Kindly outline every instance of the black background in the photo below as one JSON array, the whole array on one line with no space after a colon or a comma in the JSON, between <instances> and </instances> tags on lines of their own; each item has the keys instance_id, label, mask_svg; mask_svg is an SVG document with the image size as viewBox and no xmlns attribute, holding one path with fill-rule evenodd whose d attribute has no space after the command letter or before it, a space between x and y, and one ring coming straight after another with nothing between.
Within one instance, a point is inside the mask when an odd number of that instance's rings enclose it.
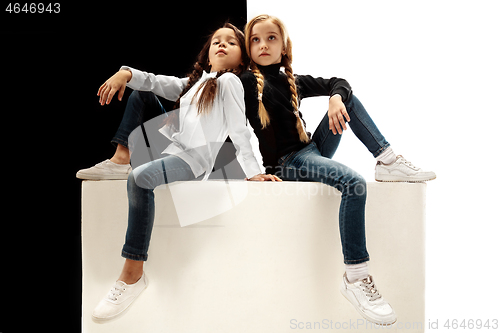
<instances>
[{"instance_id":1,"label":"black background","mask_svg":"<svg viewBox=\"0 0 500 333\"><path fill-rule=\"evenodd\" d=\"M63 328L67 332L81 331L81 181L75 177L77 170L91 166L112 156L114 148L109 142L120 123L126 101L118 102L115 98L109 106L100 106L96 94L100 85L124 65L154 73L184 77L189 71L208 35L228 20L242 29L246 21L246 2L241 0L220 0L216 2L173 1L96 3L82 2L61 3L61 13L7 13L8 2L2 2L0 30L2 62L0 69L2 86L2 173L4 197L3 201L2 246L4 261L1 278L7 295L12 285L12 306L3 303L13 313L1 315L0 332L17 332L32 328L43 329ZM126 98L132 91L127 88Z\"/></svg>"}]
</instances>

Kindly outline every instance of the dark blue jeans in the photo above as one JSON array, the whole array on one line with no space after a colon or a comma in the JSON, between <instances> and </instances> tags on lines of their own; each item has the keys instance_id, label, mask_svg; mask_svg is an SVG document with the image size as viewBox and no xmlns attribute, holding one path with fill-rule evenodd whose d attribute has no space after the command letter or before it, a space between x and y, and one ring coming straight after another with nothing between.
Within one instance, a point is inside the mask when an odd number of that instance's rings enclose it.
<instances>
[{"instance_id":1,"label":"dark blue jeans","mask_svg":"<svg viewBox=\"0 0 500 333\"><path fill-rule=\"evenodd\" d=\"M134 90L128 98L123 117L118 129L111 141L112 145L120 144L127 148L129 148L128 142L129 136L136 128L140 126L148 120L152 119L166 112L158 99L154 93L138 91Z\"/></svg>"},{"instance_id":2,"label":"dark blue jeans","mask_svg":"<svg viewBox=\"0 0 500 333\"><path fill-rule=\"evenodd\" d=\"M365 223L366 185L364 178L355 171L341 163L331 160L340 142L341 134L334 135L329 128L328 114L327 113L313 135L311 143L300 151L290 153L280 158L277 176L281 177L283 180L310 181L320 182L333 187L340 191L342 195L339 213L339 228L345 264L358 264L369 260L369 255L366 248ZM351 120L348 124L355 134L375 157L385 150L389 145L372 120L357 97L353 96L345 105Z\"/></svg>"},{"instance_id":3,"label":"dark blue jeans","mask_svg":"<svg viewBox=\"0 0 500 333\"><path fill-rule=\"evenodd\" d=\"M390 145L381 133L362 104L356 96L352 95L350 100L345 105L348 113L351 120L348 124L355 135L361 141L374 157L378 156ZM334 135L329 128L328 112L326 113L320 124L314 133L312 138L321 152L322 156L332 158L338 147L341 139L341 134Z\"/></svg>"}]
</instances>

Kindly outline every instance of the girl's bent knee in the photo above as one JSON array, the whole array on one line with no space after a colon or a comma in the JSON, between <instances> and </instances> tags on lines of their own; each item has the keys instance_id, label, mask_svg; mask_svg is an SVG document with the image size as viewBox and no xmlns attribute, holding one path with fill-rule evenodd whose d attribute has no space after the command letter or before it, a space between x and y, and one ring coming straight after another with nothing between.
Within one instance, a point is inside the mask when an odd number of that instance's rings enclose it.
<instances>
[{"instance_id":1,"label":"girl's bent knee","mask_svg":"<svg viewBox=\"0 0 500 333\"><path fill-rule=\"evenodd\" d=\"M142 172L138 173L135 177L135 181L137 185L138 186L144 189L153 189L162 184L163 184L162 179L163 173L155 172L155 170L147 170L147 169Z\"/></svg>"},{"instance_id":2,"label":"girl's bent knee","mask_svg":"<svg viewBox=\"0 0 500 333\"><path fill-rule=\"evenodd\" d=\"M347 183L345 187L347 195L354 196L362 198L366 198L367 192L367 185L365 180L361 175L357 174L352 176L352 177Z\"/></svg>"}]
</instances>

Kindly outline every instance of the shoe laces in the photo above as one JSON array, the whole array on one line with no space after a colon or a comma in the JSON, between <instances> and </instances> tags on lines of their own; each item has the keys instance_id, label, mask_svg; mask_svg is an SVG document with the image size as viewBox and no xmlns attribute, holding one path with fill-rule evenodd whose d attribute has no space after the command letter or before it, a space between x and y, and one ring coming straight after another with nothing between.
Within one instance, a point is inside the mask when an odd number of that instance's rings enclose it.
<instances>
[{"instance_id":1,"label":"shoe laces","mask_svg":"<svg viewBox=\"0 0 500 333\"><path fill-rule=\"evenodd\" d=\"M409 161L405 159L402 155L397 155L401 158L401 162L411 168L416 170L420 169L418 167L414 165Z\"/></svg>"},{"instance_id":2,"label":"shoe laces","mask_svg":"<svg viewBox=\"0 0 500 333\"><path fill-rule=\"evenodd\" d=\"M369 300L370 301L374 301L378 299L383 298L382 297L379 292L372 279L370 275L368 277L362 280L361 279L361 284L362 288Z\"/></svg>"},{"instance_id":3,"label":"shoe laces","mask_svg":"<svg viewBox=\"0 0 500 333\"><path fill-rule=\"evenodd\" d=\"M124 285L117 283L112 287L112 288L109 293L108 292L107 298L112 301L117 301L118 297L122 295L122 291L125 291L126 289Z\"/></svg>"}]
</instances>

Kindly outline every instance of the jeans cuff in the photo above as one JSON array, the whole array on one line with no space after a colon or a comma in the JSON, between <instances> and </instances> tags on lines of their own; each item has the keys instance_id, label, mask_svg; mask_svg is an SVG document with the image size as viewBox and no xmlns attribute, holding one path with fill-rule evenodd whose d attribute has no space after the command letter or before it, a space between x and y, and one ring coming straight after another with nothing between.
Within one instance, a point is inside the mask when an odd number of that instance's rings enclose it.
<instances>
[{"instance_id":1,"label":"jeans cuff","mask_svg":"<svg viewBox=\"0 0 500 333\"><path fill-rule=\"evenodd\" d=\"M148 256L146 255L142 255L132 254L127 252L123 250L122 251L121 256L127 259L138 261L147 261Z\"/></svg>"},{"instance_id":2,"label":"jeans cuff","mask_svg":"<svg viewBox=\"0 0 500 333\"><path fill-rule=\"evenodd\" d=\"M111 140L111 144L116 147L118 145L116 144L121 144L123 146L128 149L128 142L116 137L115 137Z\"/></svg>"},{"instance_id":3,"label":"jeans cuff","mask_svg":"<svg viewBox=\"0 0 500 333\"><path fill-rule=\"evenodd\" d=\"M390 147L390 143L385 144L383 147L382 147L375 153L373 155L374 158L378 157L381 154L388 148Z\"/></svg>"},{"instance_id":4,"label":"jeans cuff","mask_svg":"<svg viewBox=\"0 0 500 333\"><path fill-rule=\"evenodd\" d=\"M344 264L359 264L370 260L369 256L361 259L348 260L344 259Z\"/></svg>"}]
</instances>

